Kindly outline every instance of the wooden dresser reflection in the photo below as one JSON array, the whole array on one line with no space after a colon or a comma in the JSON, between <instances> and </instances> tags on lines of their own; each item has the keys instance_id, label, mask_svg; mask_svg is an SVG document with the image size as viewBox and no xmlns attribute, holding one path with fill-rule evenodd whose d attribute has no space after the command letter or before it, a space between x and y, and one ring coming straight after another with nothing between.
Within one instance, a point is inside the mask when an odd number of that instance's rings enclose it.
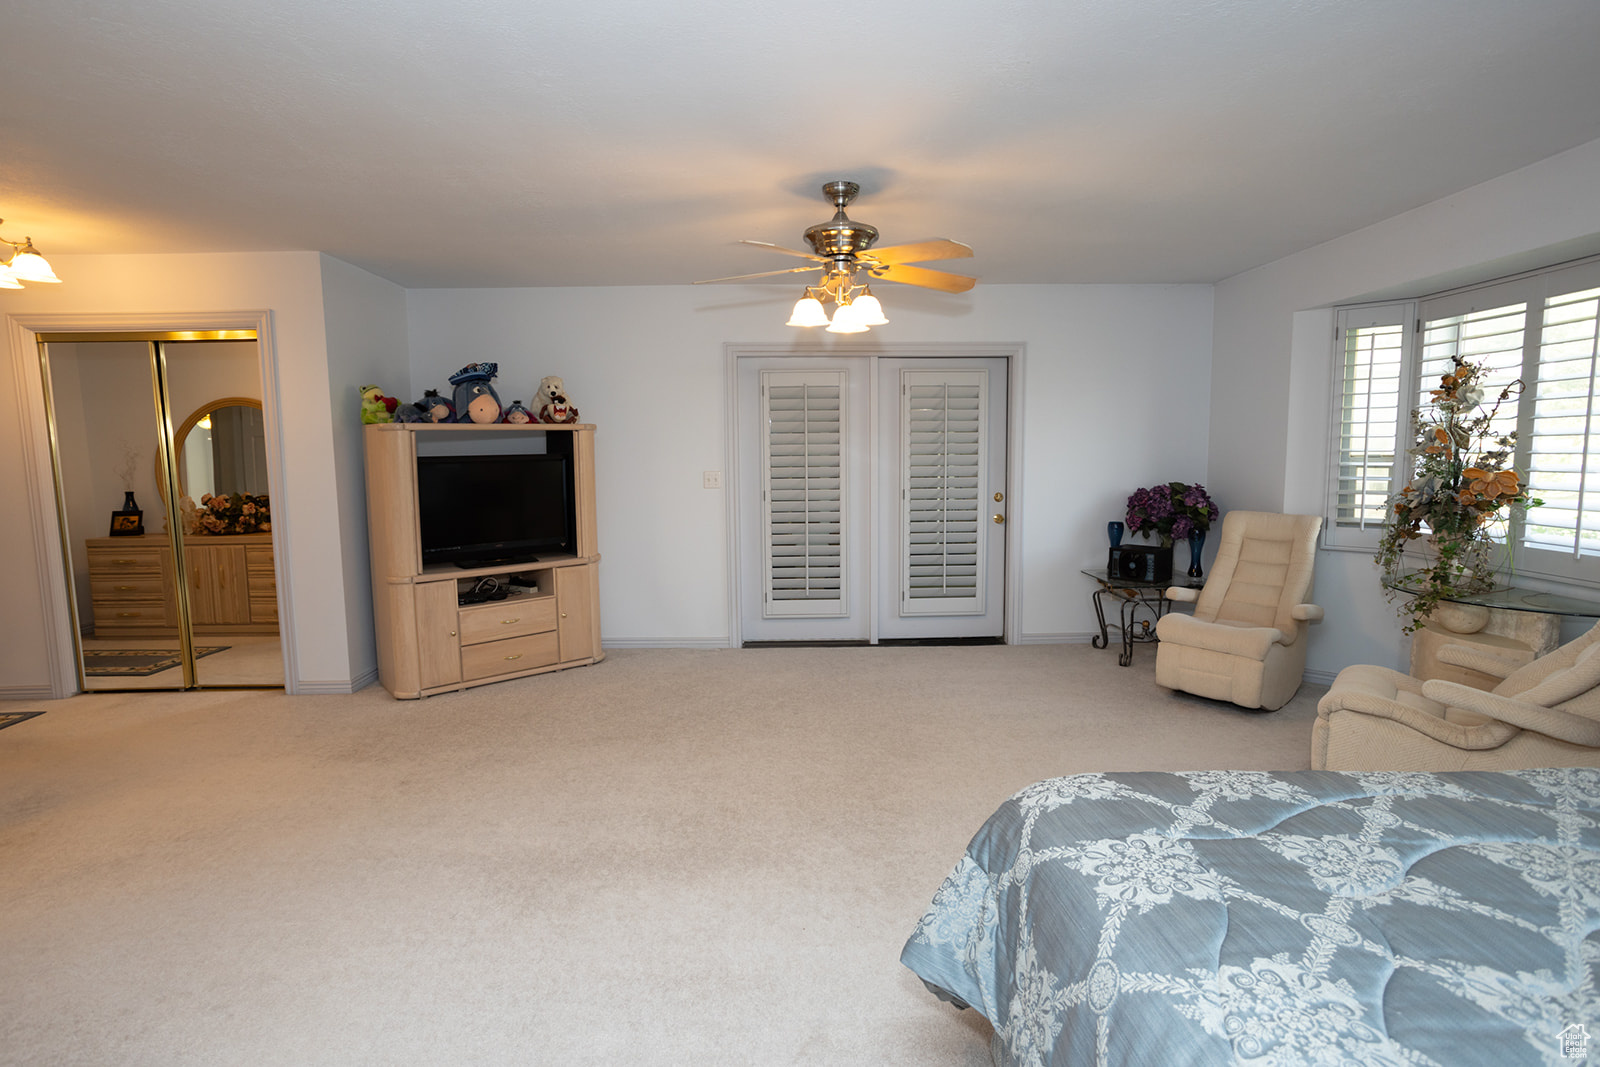
<instances>
[{"instance_id":1,"label":"wooden dresser reflection","mask_svg":"<svg viewBox=\"0 0 1600 1067\"><path fill-rule=\"evenodd\" d=\"M276 634L278 630L276 594L271 534L189 536L184 543L192 627L197 634L234 633ZM136 537L109 537L86 539L95 636L175 636L178 630L177 608L168 538L162 534Z\"/></svg>"}]
</instances>

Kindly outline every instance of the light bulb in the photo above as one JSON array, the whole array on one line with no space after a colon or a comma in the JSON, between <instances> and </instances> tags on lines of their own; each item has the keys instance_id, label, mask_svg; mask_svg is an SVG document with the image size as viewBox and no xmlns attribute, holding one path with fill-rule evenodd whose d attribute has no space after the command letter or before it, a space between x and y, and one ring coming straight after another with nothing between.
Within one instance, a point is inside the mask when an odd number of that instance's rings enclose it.
<instances>
[{"instance_id":1,"label":"light bulb","mask_svg":"<svg viewBox=\"0 0 1600 1067\"><path fill-rule=\"evenodd\" d=\"M61 281L53 272L49 264L31 244L31 238L25 238L25 244L13 257L7 267L12 275L19 280L33 282L57 283Z\"/></svg>"},{"instance_id":2,"label":"light bulb","mask_svg":"<svg viewBox=\"0 0 1600 1067\"><path fill-rule=\"evenodd\" d=\"M885 317L880 303L877 298L868 291L861 296L855 299L850 306L856 309L857 315L856 321L867 326L886 325L889 320Z\"/></svg>"},{"instance_id":3,"label":"light bulb","mask_svg":"<svg viewBox=\"0 0 1600 1067\"><path fill-rule=\"evenodd\" d=\"M844 304L837 309L830 324L827 328L827 332L851 334L865 332L870 328L862 321L859 313L854 304Z\"/></svg>"},{"instance_id":4,"label":"light bulb","mask_svg":"<svg viewBox=\"0 0 1600 1067\"><path fill-rule=\"evenodd\" d=\"M810 327L828 325L828 318L820 302L808 294L795 303L790 319L786 324L787 326Z\"/></svg>"}]
</instances>

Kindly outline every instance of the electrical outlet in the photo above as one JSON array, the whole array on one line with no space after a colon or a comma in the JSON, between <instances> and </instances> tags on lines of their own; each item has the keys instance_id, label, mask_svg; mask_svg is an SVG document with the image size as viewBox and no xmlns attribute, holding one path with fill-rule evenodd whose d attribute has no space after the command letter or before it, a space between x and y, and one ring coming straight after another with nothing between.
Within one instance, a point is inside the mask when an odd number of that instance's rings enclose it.
<instances>
[{"instance_id":1,"label":"electrical outlet","mask_svg":"<svg viewBox=\"0 0 1600 1067\"><path fill-rule=\"evenodd\" d=\"M722 489L722 471L707 471L703 473L703 488L708 489Z\"/></svg>"}]
</instances>

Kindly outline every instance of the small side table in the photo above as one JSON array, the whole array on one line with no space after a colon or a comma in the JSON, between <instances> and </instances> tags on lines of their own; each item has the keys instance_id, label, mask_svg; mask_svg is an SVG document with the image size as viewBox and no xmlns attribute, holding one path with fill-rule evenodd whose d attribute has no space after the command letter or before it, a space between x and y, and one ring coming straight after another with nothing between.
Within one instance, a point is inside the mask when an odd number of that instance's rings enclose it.
<instances>
[{"instance_id":1,"label":"small side table","mask_svg":"<svg viewBox=\"0 0 1600 1067\"><path fill-rule=\"evenodd\" d=\"M1417 680L1445 679L1488 691L1498 685L1502 678L1461 667L1439 663L1436 653L1447 644L1472 645L1525 664L1558 648L1562 617L1600 617L1600 601L1506 585L1491 590L1444 598L1424 625L1413 634L1409 671ZM1386 588L1406 595L1420 591L1413 575L1383 581Z\"/></svg>"},{"instance_id":2,"label":"small side table","mask_svg":"<svg viewBox=\"0 0 1600 1067\"><path fill-rule=\"evenodd\" d=\"M1204 580L1177 576L1157 582L1124 578L1112 575L1104 568L1096 569L1084 568L1081 573L1099 583L1100 587L1092 592L1092 596L1100 632L1090 640L1093 647L1099 649L1108 647L1110 625L1107 621L1104 600L1108 596L1117 601L1122 647L1118 662L1125 667L1132 663L1134 644L1158 641L1154 626L1173 604L1164 593L1171 587L1203 588Z\"/></svg>"}]
</instances>

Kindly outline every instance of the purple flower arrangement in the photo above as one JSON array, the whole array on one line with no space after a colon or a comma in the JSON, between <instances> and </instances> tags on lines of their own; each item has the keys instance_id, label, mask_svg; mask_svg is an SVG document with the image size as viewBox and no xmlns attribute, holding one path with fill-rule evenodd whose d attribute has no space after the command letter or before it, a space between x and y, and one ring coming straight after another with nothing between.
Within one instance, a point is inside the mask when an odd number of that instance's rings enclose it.
<instances>
[{"instance_id":1,"label":"purple flower arrangement","mask_svg":"<svg viewBox=\"0 0 1600 1067\"><path fill-rule=\"evenodd\" d=\"M1159 537L1162 546L1171 546L1175 539L1187 539L1191 533L1207 531L1220 512L1202 485L1171 482L1137 490L1128 498L1126 521L1128 531L1148 537L1153 534Z\"/></svg>"}]
</instances>

